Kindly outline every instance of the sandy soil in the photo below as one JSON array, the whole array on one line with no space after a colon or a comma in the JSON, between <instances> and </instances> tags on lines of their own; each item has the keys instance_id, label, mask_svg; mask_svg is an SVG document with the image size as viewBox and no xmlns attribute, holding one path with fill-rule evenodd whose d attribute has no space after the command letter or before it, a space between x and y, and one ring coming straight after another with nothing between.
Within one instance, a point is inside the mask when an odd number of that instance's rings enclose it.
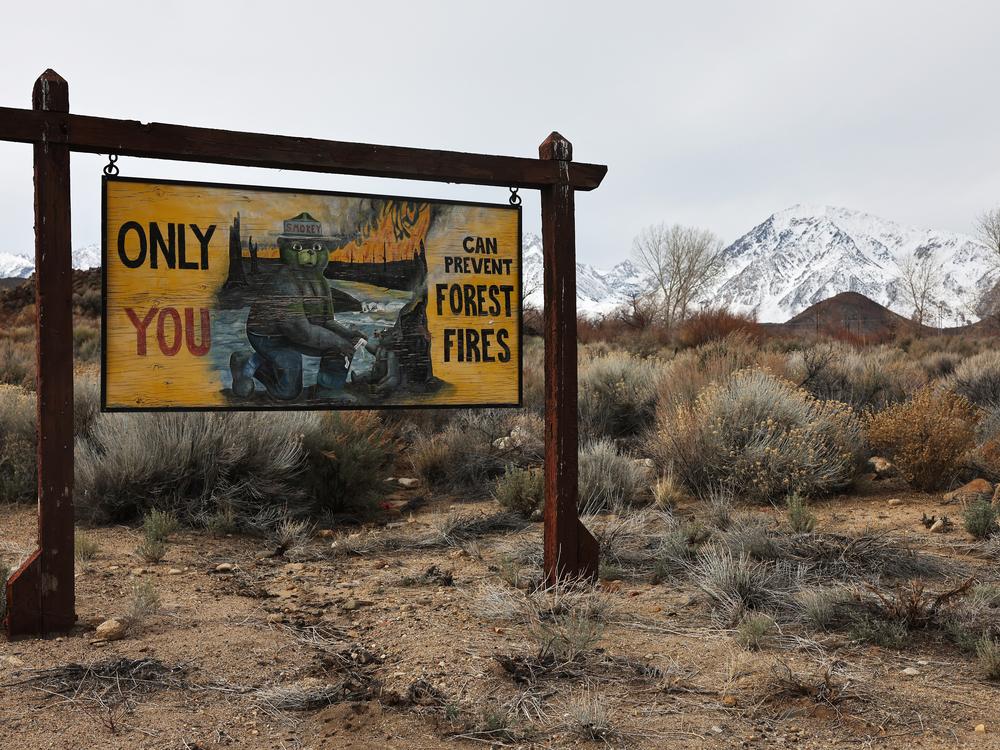
<instances>
[{"instance_id":1,"label":"sandy soil","mask_svg":"<svg viewBox=\"0 0 1000 750\"><path fill-rule=\"evenodd\" d=\"M133 555L141 533L127 527L88 529L101 551L78 572L78 628L63 637L8 642L0 636L0 749L43 748L310 748L565 747L586 746L664 748L1000 747L1000 685L983 680L973 660L935 633L919 633L904 651L852 644L844 633L819 634L790 629L761 651L746 651L712 621L709 607L682 577L653 584L646 575L601 583L602 594L614 609L585 665L524 675L539 647L525 624L487 614L482 606L484 587L507 587L509 549L540 544L540 523L515 533L493 532L459 545L419 549L374 549L366 554L330 556L330 539L316 538L296 561L271 556L265 540L182 532L173 535L164 561L151 566ZM997 581L997 563L976 556L963 530L931 535L920 522L922 513L961 516L956 505L943 505L940 497L909 494L896 485L867 483L859 494L815 504L820 531L858 532L866 528L887 529L913 546L953 560L966 574ZM121 657L153 660L169 671L140 684L105 685L102 699L86 690L59 695L37 681L39 671L72 663L93 664ZM123 640L95 643L94 627L106 617L124 614L137 582L151 582L161 595L161 610ZM9 561L32 546L35 520L32 508L0 506L0 553ZM418 536L448 515L450 500L431 502L381 533ZM589 702L607 716L586 740L574 718ZM320 693L328 705L296 710L281 706L286 700ZM496 509L486 502L455 505L463 513L492 513ZM508 710L517 715L508 732L495 716ZM903 498L902 506L887 506L890 497ZM822 692L826 673L833 691Z\"/></svg>"}]
</instances>

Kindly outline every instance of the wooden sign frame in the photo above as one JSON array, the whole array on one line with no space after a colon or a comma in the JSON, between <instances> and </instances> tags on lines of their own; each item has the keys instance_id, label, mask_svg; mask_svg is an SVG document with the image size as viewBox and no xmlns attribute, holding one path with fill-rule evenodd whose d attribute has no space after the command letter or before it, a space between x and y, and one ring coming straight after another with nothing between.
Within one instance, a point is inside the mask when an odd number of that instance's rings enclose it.
<instances>
[{"instance_id":1,"label":"wooden sign frame","mask_svg":"<svg viewBox=\"0 0 1000 750\"><path fill-rule=\"evenodd\" d=\"M38 452L38 547L6 582L8 637L64 632L75 624L73 492L73 389L70 152L78 152L354 175L536 189L540 190L543 246L545 367L544 571L549 582L597 576L598 543L578 519L577 339L576 331L575 191L597 189L607 172L607 166L573 162L570 142L554 131L540 145L537 159L332 141L124 120L69 114L68 82L48 69L34 83L31 110L0 107L0 140L32 144L34 158Z\"/></svg>"}]
</instances>

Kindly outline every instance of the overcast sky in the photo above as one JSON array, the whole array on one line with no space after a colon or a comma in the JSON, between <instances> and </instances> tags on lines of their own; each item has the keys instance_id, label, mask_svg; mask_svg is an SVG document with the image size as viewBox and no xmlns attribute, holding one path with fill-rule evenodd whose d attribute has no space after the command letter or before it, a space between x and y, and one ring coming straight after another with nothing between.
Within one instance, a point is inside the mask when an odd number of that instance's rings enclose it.
<instances>
[{"instance_id":1,"label":"overcast sky","mask_svg":"<svg viewBox=\"0 0 1000 750\"><path fill-rule=\"evenodd\" d=\"M610 170L601 188L577 198L578 256L605 267L628 255L633 235L645 225L663 220L708 227L730 242L772 213L796 203L824 203L860 209L909 225L972 232L976 214L1000 203L1000 3L990 2L675 2L353 2L75 2L10 3L3 9L0 78L0 106L29 107L33 79L49 66L69 80L71 110L77 113L334 139L529 156L552 129L573 141L576 160L606 163ZM505 201L507 190L121 158L124 175ZM0 250L32 253L31 150L25 145L0 143ZM73 245L99 241L101 156L77 155L73 157ZM539 227L537 194L524 195L526 231Z\"/></svg>"}]
</instances>

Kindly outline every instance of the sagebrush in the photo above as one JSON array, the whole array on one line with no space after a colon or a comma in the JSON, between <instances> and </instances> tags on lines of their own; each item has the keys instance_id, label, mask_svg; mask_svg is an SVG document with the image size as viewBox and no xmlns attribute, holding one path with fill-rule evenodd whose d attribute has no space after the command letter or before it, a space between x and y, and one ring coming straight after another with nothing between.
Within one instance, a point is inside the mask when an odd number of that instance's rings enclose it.
<instances>
[{"instance_id":1,"label":"sagebrush","mask_svg":"<svg viewBox=\"0 0 1000 750\"><path fill-rule=\"evenodd\" d=\"M905 480L916 489L930 491L945 487L954 481L962 466L962 458L975 442L978 411L967 399L955 393L928 385L920 390L909 401L894 405L876 414L870 415L866 421L868 440L873 450L891 460Z\"/></svg>"}]
</instances>

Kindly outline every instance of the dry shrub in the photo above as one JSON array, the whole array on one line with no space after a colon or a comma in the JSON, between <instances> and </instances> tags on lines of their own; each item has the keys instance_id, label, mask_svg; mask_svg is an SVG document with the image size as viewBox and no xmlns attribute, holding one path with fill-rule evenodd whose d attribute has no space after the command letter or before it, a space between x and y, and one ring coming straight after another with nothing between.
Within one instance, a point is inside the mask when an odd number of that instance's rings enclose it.
<instances>
[{"instance_id":1,"label":"dry shrub","mask_svg":"<svg viewBox=\"0 0 1000 750\"><path fill-rule=\"evenodd\" d=\"M470 491L486 494L493 483L511 466L527 466L539 464L543 453L543 425L540 418L533 414L499 409L461 410L443 431L432 435L421 433L413 437L409 456L415 472L431 487L439 490Z\"/></svg>"},{"instance_id":2,"label":"dry shrub","mask_svg":"<svg viewBox=\"0 0 1000 750\"><path fill-rule=\"evenodd\" d=\"M339 511L366 501L380 488L382 479L378 469L392 457L392 444L375 413L319 413L232 414L172 413L168 414L100 414L94 421L87 436L78 437L76 449L77 506L81 518L96 523L128 521L152 509L173 512L181 523L201 526L225 517L234 529L266 531L288 517Z\"/></svg>"},{"instance_id":3,"label":"dry shrub","mask_svg":"<svg viewBox=\"0 0 1000 750\"><path fill-rule=\"evenodd\" d=\"M848 404L857 411L882 409L889 405L903 401L926 382L926 374L917 364L909 360L901 350L884 347L860 350L836 342L815 345L794 353L789 358L789 368L794 380L818 399L839 401Z\"/></svg>"},{"instance_id":4,"label":"dry shrub","mask_svg":"<svg viewBox=\"0 0 1000 750\"><path fill-rule=\"evenodd\" d=\"M892 406L881 412L867 417L866 424L869 442L873 450L891 460L905 480L916 489L931 491L946 486L954 480L960 468L963 455L974 445L978 412L968 400L952 392L926 387L917 392L910 401Z\"/></svg>"},{"instance_id":5,"label":"dry shrub","mask_svg":"<svg viewBox=\"0 0 1000 750\"><path fill-rule=\"evenodd\" d=\"M698 347L707 343L724 339L734 334L741 334L749 340L760 343L766 336L764 329L752 315L733 313L723 307L699 312L690 316L678 327L675 338L678 345L684 348Z\"/></svg>"},{"instance_id":6,"label":"dry shrub","mask_svg":"<svg viewBox=\"0 0 1000 750\"><path fill-rule=\"evenodd\" d=\"M986 407L1000 404L1000 351L987 350L973 356L958 364L948 382L950 389L976 406Z\"/></svg>"},{"instance_id":7,"label":"dry shrub","mask_svg":"<svg viewBox=\"0 0 1000 750\"><path fill-rule=\"evenodd\" d=\"M9 386L0 386L0 502L33 502L36 498L36 404L34 394Z\"/></svg>"},{"instance_id":8,"label":"dry shrub","mask_svg":"<svg viewBox=\"0 0 1000 750\"><path fill-rule=\"evenodd\" d=\"M888 343L894 340L896 333L892 327L887 326L875 331L861 332L842 325L827 324L822 326L818 332L822 337L858 348Z\"/></svg>"},{"instance_id":9,"label":"dry shrub","mask_svg":"<svg viewBox=\"0 0 1000 750\"><path fill-rule=\"evenodd\" d=\"M716 618L730 627L736 625L750 612L786 610L793 602L793 596L801 582L801 571L793 565L755 561L748 556L735 557L728 549L714 546L705 550L689 568L693 582L709 600Z\"/></svg>"},{"instance_id":10,"label":"dry shrub","mask_svg":"<svg viewBox=\"0 0 1000 750\"><path fill-rule=\"evenodd\" d=\"M965 529L977 540L986 539L998 531L997 518L997 510L989 500L978 500L967 505L963 512L963 520Z\"/></svg>"},{"instance_id":11,"label":"dry shrub","mask_svg":"<svg viewBox=\"0 0 1000 750\"><path fill-rule=\"evenodd\" d=\"M305 492L313 500L313 512L321 514L360 510L366 508L379 492L384 471L392 461L397 451L397 436L383 422L380 416L373 412L357 411L353 412L326 412L319 419L318 429L304 431L302 445L305 455L306 469L302 477Z\"/></svg>"},{"instance_id":12,"label":"dry shrub","mask_svg":"<svg viewBox=\"0 0 1000 750\"><path fill-rule=\"evenodd\" d=\"M498 479L494 489L494 497L500 506L525 518L529 518L540 509L544 501L544 487L543 474L540 469L524 469L509 467L502 476Z\"/></svg>"},{"instance_id":13,"label":"dry shrub","mask_svg":"<svg viewBox=\"0 0 1000 750\"><path fill-rule=\"evenodd\" d=\"M525 337L522 353L522 402L524 409L539 416L544 413L544 341L538 337Z\"/></svg>"},{"instance_id":14,"label":"dry shrub","mask_svg":"<svg viewBox=\"0 0 1000 750\"><path fill-rule=\"evenodd\" d=\"M928 380L931 381L946 377L952 374L961 360L960 356L954 352L942 351L930 352L919 360L919 365L924 372Z\"/></svg>"},{"instance_id":15,"label":"dry shrub","mask_svg":"<svg viewBox=\"0 0 1000 750\"><path fill-rule=\"evenodd\" d=\"M32 342L16 342L8 338L2 338L0 342L0 383L4 383L19 386L33 390L35 386L35 350Z\"/></svg>"},{"instance_id":16,"label":"dry shrub","mask_svg":"<svg viewBox=\"0 0 1000 750\"><path fill-rule=\"evenodd\" d=\"M652 425L655 412L658 370L655 361L621 352L612 352L581 363L579 374L579 413L581 434L589 439L611 438L616 439L632 437Z\"/></svg>"},{"instance_id":17,"label":"dry shrub","mask_svg":"<svg viewBox=\"0 0 1000 750\"><path fill-rule=\"evenodd\" d=\"M579 507L582 513L596 513L616 506L629 505L652 500L652 478L650 469L642 465L630 454L620 451L612 441L600 440L588 444L579 452Z\"/></svg>"},{"instance_id":18,"label":"dry shrub","mask_svg":"<svg viewBox=\"0 0 1000 750\"><path fill-rule=\"evenodd\" d=\"M977 445L965 456L964 461L977 475L982 476L994 482L1000 481L1000 404L991 406L982 411L977 428Z\"/></svg>"},{"instance_id":19,"label":"dry shrub","mask_svg":"<svg viewBox=\"0 0 1000 750\"><path fill-rule=\"evenodd\" d=\"M989 637L984 636L977 642L976 649L977 659L982 670L987 679L996 681L1000 681L1000 641Z\"/></svg>"},{"instance_id":20,"label":"dry shrub","mask_svg":"<svg viewBox=\"0 0 1000 750\"><path fill-rule=\"evenodd\" d=\"M614 313L597 318L578 317L577 328L578 340L583 343L612 342L638 355L649 355L654 354L670 344L671 331L644 312L635 315L635 310L623 309Z\"/></svg>"},{"instance_id":21,"label":"dry shrub","mask_svg":"<svg viewBox=\"0 0 1000 750\"><path fill-rule=\"evenodd\" d=\"M693 404L700 392L709 386L726 380L732 373L757 366L761 356L759 348L742 335L737 334L720 341L712 342L695 350L688 350L678 355L666 365L658 383L658 416L671 412L676 408Z\"/></svg>"},{"instance_id":22,"label":"dry shrub","mask_svg":"<svg viewBox=\"0 0 1000 750\"><path fill-rule=\"evenodd\" d=\"M850 408L836 402L820 402L802 390L761 370L747 370L734 373L722 383L707 387L692 406L683 406L661 416L652 449L663 467L672 467L690 489L702 496L717 487L730 487L748 500L768 503L795 492L808 497L834 492L851 484L859 468L864 447L862 427Z\"/></svg>"},{"instance_id":23,"label":"dry shrub","mask_svg":"<svg viewBox=\"0 0 1000 750\"><path fill-rule=\"evenodd\" d=\"M101 336L99 323L93 323L79 320L74 323L73 334L73 342L74 358L79 362L96 362L100 356Z\"/></svg>"}]
</instances>

